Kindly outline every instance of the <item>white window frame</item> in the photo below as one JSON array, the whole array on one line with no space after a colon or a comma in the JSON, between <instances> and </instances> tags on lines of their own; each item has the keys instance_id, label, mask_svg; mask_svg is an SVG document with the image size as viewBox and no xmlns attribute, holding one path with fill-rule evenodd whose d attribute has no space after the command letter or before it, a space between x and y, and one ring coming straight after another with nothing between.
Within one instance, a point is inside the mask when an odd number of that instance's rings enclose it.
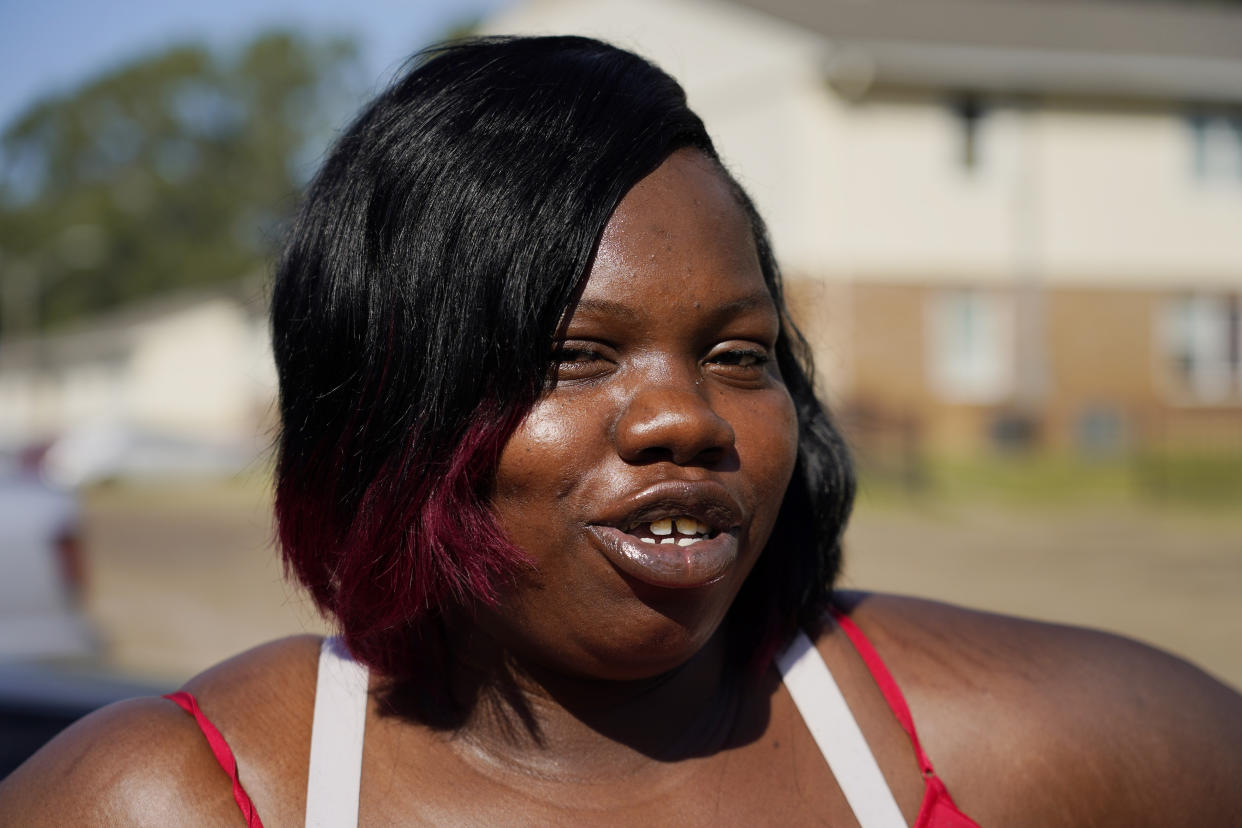
<instances>
[{"instance_id":1,"label":"white window frame","mask_svg":"<svg viewBox=\"0 0 1242 828\"><path fill-rule=\"evenodd\" d=\"M1175 400L1197 404L1232 404L1242 400L1242 311L1242 296L1235 292L1222 291L1185 294L1168 299L1162 308L1160 339L1162 357Z\"/></svg>"},{"instance_id":2,"label":"white window frame","mask_svg":"<svg viewBox=\"0 0 1242 828\"><path fill-rule=\"evenodd\" d=\"M930 388L943 400L956 403L993 404L1005 401L1012 395L1015 379L1015 309L1011 294L977 289L951 289L931 292L925 305L926 355L926 375Z\"/></svg>"},{"instance_id":3,"label":"white window frame","mask_svg":"<svg viewBox=\"0 0 1242 828\"><path fill-rule=\"evenodd\" d=\"M1242 112L1227 110L1210 110L1192 113L1188 118L1191 144L1192 169L1196 182L1209 187L1227 187L1242 186Z\"/></svg>"}]
</instances>

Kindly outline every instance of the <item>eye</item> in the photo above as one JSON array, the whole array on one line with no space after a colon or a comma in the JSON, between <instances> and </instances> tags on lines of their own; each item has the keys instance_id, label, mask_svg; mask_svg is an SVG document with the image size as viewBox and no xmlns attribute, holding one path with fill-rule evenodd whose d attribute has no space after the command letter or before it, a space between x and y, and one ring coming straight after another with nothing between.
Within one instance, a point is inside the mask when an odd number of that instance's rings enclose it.
<instances>
[{"instance_id":1,"label":"eye","mask_svg":"<svg viewBox=\"0 0 1242 828\"><path fill-rule=\"evenodd\" d=\"M554 344L550 360L548 383L550 387L560 383L592 379L609 371L613 365L606 352L606 347L597 343L578 341L565 341Z\"/></svg>"},{"instance_id":2,"label":"eye","mask_svg":"<svg viewBox=\"0 0 1242 828\"><path fill-rule=\"evenodd\" d=\"M758 350L747 350L740 349L728 351L713 358L714 363L741 367L754 367L761 366L767 363L769 359L767 354Z\"/></svg>"},{"instance_id":3,"label":"eye","mask_svg":"<svg viewBox=\"0 0 1242 828\"><path fill-rule=\"evenodd\" d=\"M599 358L598 353L588 348L578 347L560 346L555 349L553 357L554 361L558 364L575 364L588 363Z\"/></svg>"},{"instance_id":4,"label":"eye","mask_svg":"<svg viewBox=\"0 0 1242 828\"><path fill-rule=\"evenodd\" d=\"M738 381L757 381L765 376L768 364L771 360L769 349L756 343L728 342L720 345L710 353L705 361L707 367L717 376Z\"/></svg>"}]
</instances>

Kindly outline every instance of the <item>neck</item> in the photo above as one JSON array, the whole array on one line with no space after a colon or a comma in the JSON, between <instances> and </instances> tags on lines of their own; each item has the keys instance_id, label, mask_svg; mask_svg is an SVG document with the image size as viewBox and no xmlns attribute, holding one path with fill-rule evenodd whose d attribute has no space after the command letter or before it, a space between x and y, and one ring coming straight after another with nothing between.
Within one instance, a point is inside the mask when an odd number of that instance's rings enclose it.
<instances>
[{"instance_id":1,"label":"neck","mask_svg":"<svg viewBox=\"0 0 1242 828\"><path fill-rule=\"evenodd\" d=\"M524 661L474 636L454 647L453 692L467 714L454 736L466 759L487 765L490 771L515 771L524 776L560 781L614 780L656 770L674 761L711 754L741 740L750 728L738 725L750 718L744 701L761 697L727 666L723 632L718 630L708 644L687 662L661 675L637 681L606 681L561 675Z\"/></svg>"}]
</instances>

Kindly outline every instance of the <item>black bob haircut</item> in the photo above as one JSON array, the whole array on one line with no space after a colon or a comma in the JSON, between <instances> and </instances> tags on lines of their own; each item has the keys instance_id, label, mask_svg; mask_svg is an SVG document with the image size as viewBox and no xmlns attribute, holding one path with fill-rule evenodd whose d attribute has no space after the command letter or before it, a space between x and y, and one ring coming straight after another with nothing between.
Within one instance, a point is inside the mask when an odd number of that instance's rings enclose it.
<instances>
[{"instance_id":1,"label":"black bob haircut","mask_svg":"<svg viewBox=\"0 0 1242 828\"><path fill-rule=\"evenodd\" d=\"M772 537L729 612L730 650L747 662L766 662L798 623L812 623L827 601L840 564L840 537L855 493L852 467L845 447L813 391L809 349L789 318L766 230L750 199L724 170L700 119L687 106L684 92L671 77L636 55L590 38L565 37L481 38L430 49L369 105L343 134L313 181L277 268L271 315L282 421L276 469L276 526L286 564L339 626L355 656L392 679L407 677L442 657L444 613L493 601L524 558L498 529L487 505L489 484L503 444L543 391L556 329L586 273L605 225L627 191L678 149L693 148L715 162L750 219L763 277L783 321L775 356L797 411L798 460Z\"/></svg>"}]
</instances>

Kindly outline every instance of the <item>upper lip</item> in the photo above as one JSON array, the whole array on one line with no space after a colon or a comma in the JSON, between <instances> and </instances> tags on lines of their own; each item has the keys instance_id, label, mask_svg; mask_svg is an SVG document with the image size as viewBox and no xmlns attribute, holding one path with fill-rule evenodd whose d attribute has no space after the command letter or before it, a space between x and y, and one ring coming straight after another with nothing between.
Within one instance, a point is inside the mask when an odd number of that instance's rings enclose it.
<instances>
[{"instance_id":1,"label":"upper lip","mask_svg":"<svg viewBox=\"0 0 1242 828\"><path fill-rule=\"evenodd\" d=\"M689 481L667 480L652 485L620 498L606 514L590 522L594 524L610 526L626 531L640 525L665 518L681 516L689 516L708 526L713 533L732 530L742 524L743 508L724 486L713 481Z\"/></svg>"}]
</instances>

